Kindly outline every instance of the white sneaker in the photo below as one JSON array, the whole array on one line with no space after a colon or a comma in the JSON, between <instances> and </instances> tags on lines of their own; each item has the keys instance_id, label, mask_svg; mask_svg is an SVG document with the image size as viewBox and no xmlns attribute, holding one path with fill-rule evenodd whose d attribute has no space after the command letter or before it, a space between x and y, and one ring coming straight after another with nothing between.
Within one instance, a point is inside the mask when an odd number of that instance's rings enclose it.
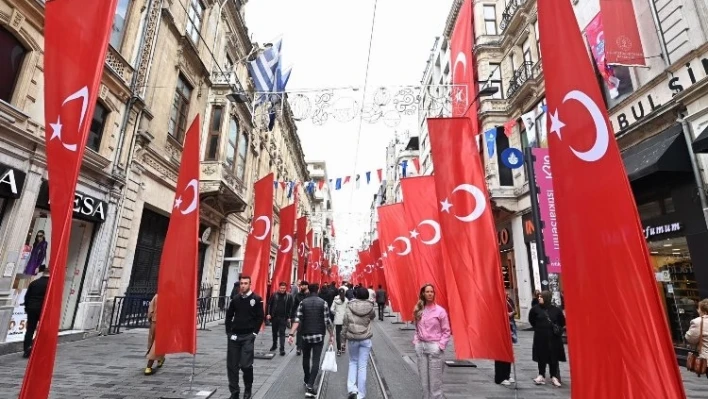
<instances>
[{"instance_id":1,"label":"white sneaker","mask_svg":"<svg viewBox=\"0 0 708 399\"><path fill-rule=\"evenodd\" d=\"M544 376L540 375L533 380L534 381L536 385L545 385L545 380Z\"/></svg>"},{"instance_id":2,"label":"white sneaker","mask_svg":"<svg viewBox=\"0 0 708 399\"><path fill-rule=\"evenodd\" d=\"M554 385L556 387L561 387L562 385L560 381L555 377L552 377L551 379L552 385Z\"/></svg>"},{"instance_id":3,"label":"white sneaker","mask_svg":"<svg viewBox=\"0 0 708 399\"><path fill-rule=\"evenodd\" d=\"M504 386L510 386L511 384L512 383L508 380L505 380L500 383L500 384Z\"/></svg>"},{"instance_id":4,"label":"white sneaker","mask_svg":"<svg viewBox=\"0 0 708 399\"><path fill-rule=\"evenodd\" d=\"M508 382L512 384L516 382L514 378L512 377L511 376L508 380Z\"/></svg>"}]
</instances>

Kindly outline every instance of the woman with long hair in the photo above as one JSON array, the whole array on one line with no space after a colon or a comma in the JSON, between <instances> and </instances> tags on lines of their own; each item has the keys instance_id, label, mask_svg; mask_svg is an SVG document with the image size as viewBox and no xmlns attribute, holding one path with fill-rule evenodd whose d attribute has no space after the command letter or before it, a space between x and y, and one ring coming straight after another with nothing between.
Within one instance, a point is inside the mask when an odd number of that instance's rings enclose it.
<instances>
[{"instance_id":1,"label":"woman with long hair","mask_svg":"<svg viewBox=\"0 0 708 399\"><path fill-rule=\"evenodd\" d=\"M48 244L46 240L45 234L44 230L39 230L36 235L34 243L32 247L29 259L26 265L24 275L35 275L40 265L44 263L46 255Z\"/></svg>"},{"instance_id":2,"label":"woman with long hair","mask_svg":"<svg viewBox=\"0 0 708 399\"><path fill-rule=\"evenodd\" d=\"M337 356L341 356L342 350L342 341L341 337L344 320L345 315L349 301L346 297L346 292L344 288L340 288L338 291L338 296L334 300L330 309L331 313L334 317L334 321L336 332Z\"/></svg>"},{"instance_id":3,"label":"woman with long hair","mask_svg":"<svg viewBox=\"0 0 708 399\"><path fill-rule=\"evenodd\" d=\"M451 331L448 316L446 310L435 302L435 287L431 284L426 284L421 288L418 301L414 309L414 317L416 330L413 342L418 356L418 367L423 389L423 399L443 399L443 354L450 339Z\"/></svg>"},{"instance_id":4,"label":"woman with long hair","mask_svg":"<svg viewBox=\"0 0 708 399\"><path fill-rule=\"evenodd\" d=\"M545 373L547 364L550 368L551 383L556 387L561 387L561 382L559 368L559 362L565 362L566 358L564 344L562 338L562 334L565 327L565 318L562 310L552 304L552 299L551 292L547 291L543 291L539 298L539 304L531 309L529 313L529 322L534 329L534 333L532 351L532 360L538 363L539 375L533 380L536 385L545 385Z\"/></svg>"},{"instance_id":5,"label":"woman with long hair","mask_svg":"<svg viewBox=\"0 0 708 399\"><path fill-rule=\"evenodd\" d=\"M366 383L368 370L369 354L372 347L372 343L371 339L373 335L371 323L375 316L374 304L368 300L369 296L368 290L363 287L357 287L355 291L355 299L348 303L346 311L344 315L342 331L342 341L345 342L349 353L348 376L347 381L348 399L363 399L366 395Z\"/></svg>"},{"instance_id":6,"label":"woman with long hair","mask_svg":"<svg viewBox=\"0 0 708 399\"><path fill-rule=\"evenodd\" d=\"M158 355L155 351L155 337L156 325L157 299L158 297L156 293L149 305L148 312L148 317L150 324L148 339L148 352L146 356L148 360L147 365L144 371L145 376L154 374L153 366L155 361L159 362L156 367L161 368L165 361L164 355Z\"/></svg>"}]
</instances>

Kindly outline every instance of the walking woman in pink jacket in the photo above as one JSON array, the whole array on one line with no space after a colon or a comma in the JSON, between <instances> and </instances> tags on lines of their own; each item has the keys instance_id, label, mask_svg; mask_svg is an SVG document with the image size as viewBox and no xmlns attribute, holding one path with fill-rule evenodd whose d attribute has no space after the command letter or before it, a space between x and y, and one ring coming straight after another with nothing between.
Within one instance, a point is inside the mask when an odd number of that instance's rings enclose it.
<instances>
[{"instance_id":1,"label":"walking woman in pink jacket","mask_svg":"<svg viewBox=\"0 0 708 399\"><path fill-rule=\"evenodd\" d=\"M418 358L418 367L423 389L423 399L443 399L443 354L450 339L451 331L448 316L446 310L435 303L435 287L431 284L426 284L420 289L419 300L414 309L414 317L416 328L416 332L413 340Z\"/></svg>"}]
</instances>

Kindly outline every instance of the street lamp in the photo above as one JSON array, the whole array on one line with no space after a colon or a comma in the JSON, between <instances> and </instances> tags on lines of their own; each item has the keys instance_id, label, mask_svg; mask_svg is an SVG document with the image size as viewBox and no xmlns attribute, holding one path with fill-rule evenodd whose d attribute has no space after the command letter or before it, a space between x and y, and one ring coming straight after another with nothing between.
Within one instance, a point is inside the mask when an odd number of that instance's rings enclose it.
<instances>
[{"instance_id":1,"label":"street lamp","mask_svg":"<svg viewBox=\"0 0 708 399\"><path fill-rule=\"evenodd\" d=\"M227 100L228 100L233 103L245 103L249 102L249 98L248 97L245 93L234 91L226 95Z\"/></svg>"},{"instance_id":2,"label":"street lamp","mask_svg":"<svg viewBox=\"0 0 708 399\"><path fill-rule=\"evenodd\" d=\"M490 96L496 94L499 90L499 88L495 86L486 86L479 91L476 96L475 99L476 100L481 97Z\"/></svg>"}]
</instances>

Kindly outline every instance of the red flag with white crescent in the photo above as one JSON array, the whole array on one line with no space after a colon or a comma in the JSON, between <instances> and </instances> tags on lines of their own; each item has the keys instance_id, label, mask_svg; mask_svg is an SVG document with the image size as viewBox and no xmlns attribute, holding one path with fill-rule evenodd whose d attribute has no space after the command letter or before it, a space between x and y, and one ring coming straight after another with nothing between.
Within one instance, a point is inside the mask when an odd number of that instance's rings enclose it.
<instances>
[{"instance_id":1,"label":"red flag with white crescent","mask_svg":"<svg viewBox=\"0 0 708 399\"><path fill-rule=\"evenodd\" d=\"M307 227L308 221L306 215L297 219L297 233L296 231L297 239L298 267L298 279L305 279L306 263L306 255L308 250L307 237Z\"/></svg>"},{"instance_id":2,"label":"red flag with white crescent","mask_svg":"<svg viewBox=\"0 0 708 399\"><path fill-rule=\"evenodd\" d=\"M479 132L476 106L473 104L477 91L476 65L474 55L472 51L474 42L474 27L473 23L474 15L472 11L472 0L463 0L457 18L450 42L450 50L452 69L452 112L452 116L469 116L473 124L473 132Z\"/></svg>"},{"instance_id":3,"label":"red flag with white crescent","mask_svg":"<svg viewBox=\"0 0 708 399\"><path fill-rule=\"evenodd\" d=\"M273 273L271 287L271 293L277 292L280 283L283 282L287 283L291 279L292 269L293 253L296 247L295 242L295 216L297 208L297 203L294 203L281 209L280 216L279 246L276 258L275 268Z\"/></svg>"},{"instance_id":4,"label":"red flag with white crescent","mask_svg":"<svg viewBox=\"0 0 708 399\"><path fill-rule=\"evenodd\" d=\"M485 298L478 301L462 300L460 305L467 319L465 328L455 328L456 342L468 342L469 348L455 348L458 358L479 358L513 362L514 357L495 224L490 207L484 170L476 144L475 136L469 118L428 118L428 127L430 134L432 155L435 160L435 173L434 177L439 205L439 218L447 259L451 263L459 293L467 298Z\"/></svg>"},{"instance_id":5,"label":"red flag with white crescent","mask_svg":"<svg viewBox=\"0 0 708 399\"><path fill-rule=\"evenodd\" d=\"M548 110L548 132L561 260L571 368L573 372L572 395L574 399L601 398L686 398L669 330L663 301L657 289L653 265L619 148L613 134L600 89L570 2L549 0L538 0L538 11ZM613 376L614 384L605 383L609 375ZM637 311L650 308L656 311ZM640 374L641 384L635 380ZM598 296L597 287L603 291Z\"/></svg>"},{"instance_id":6,"label":"red flag with white crescent","mask_svg":"<svg viewBox=\"0 0 708 399\"><path fill-rule=\"evenodd\" d=\"M254 211L252 219L250 231L247 238L244 258L242 275L250 277L252 284L252 291L264 298L266 294L268 279L272 230L274 187L274 175L271 173L255 183L254 188L255 193L254 200ZM268 300L264 300L264 305Z\"/></svg>"},{"instance_id":7,"label":"red flag with white crescent","mask_svg":"<svg viewBox=\"0 0 708 399\"><path fill-rule=\"evenodd\" d=\"M381 250L379 239L375 239L372 243L370 250L371 255L374 261L375 267L375 284L377 289L380 284L384 290L388 290L384 273L384 263L382 255Z\"/></svg>"},{"instance_id":8,"label":"red flag with white crescent","mask_svg":"<svg viewBox=\"0 0 708 399\"><path fill-rule=\"evenodd\" d=\"M161 257L158 280L157 317L156 323L162 327L156 330L155 341L155 352L159 354L184 353L196 354L196 326L197 310L195 304L197 300L198 272L198 252L200 209L199 187L200 169L199 147L200 119L198 114L185 135L185 141L170 220Z\"/></svg>"},{"instance_id":9,"label":"red flag with white crescent","mask_svg":"<svg viewBox=\"0 0 708 399\"><path fill-rule=\"evenodd\" d=\"M74 0L46 0L45 5L43 71L44 91L45 135L52 234L49 240L51 244L49 266L51 273L40 321L19 397L21 399L43 399L48 397L53 374L60 320L63 309L63 292L72 220L74 195L103 70L110 32L116 9L117 0L96 1Z\"/></svg>"}]
</instances>

